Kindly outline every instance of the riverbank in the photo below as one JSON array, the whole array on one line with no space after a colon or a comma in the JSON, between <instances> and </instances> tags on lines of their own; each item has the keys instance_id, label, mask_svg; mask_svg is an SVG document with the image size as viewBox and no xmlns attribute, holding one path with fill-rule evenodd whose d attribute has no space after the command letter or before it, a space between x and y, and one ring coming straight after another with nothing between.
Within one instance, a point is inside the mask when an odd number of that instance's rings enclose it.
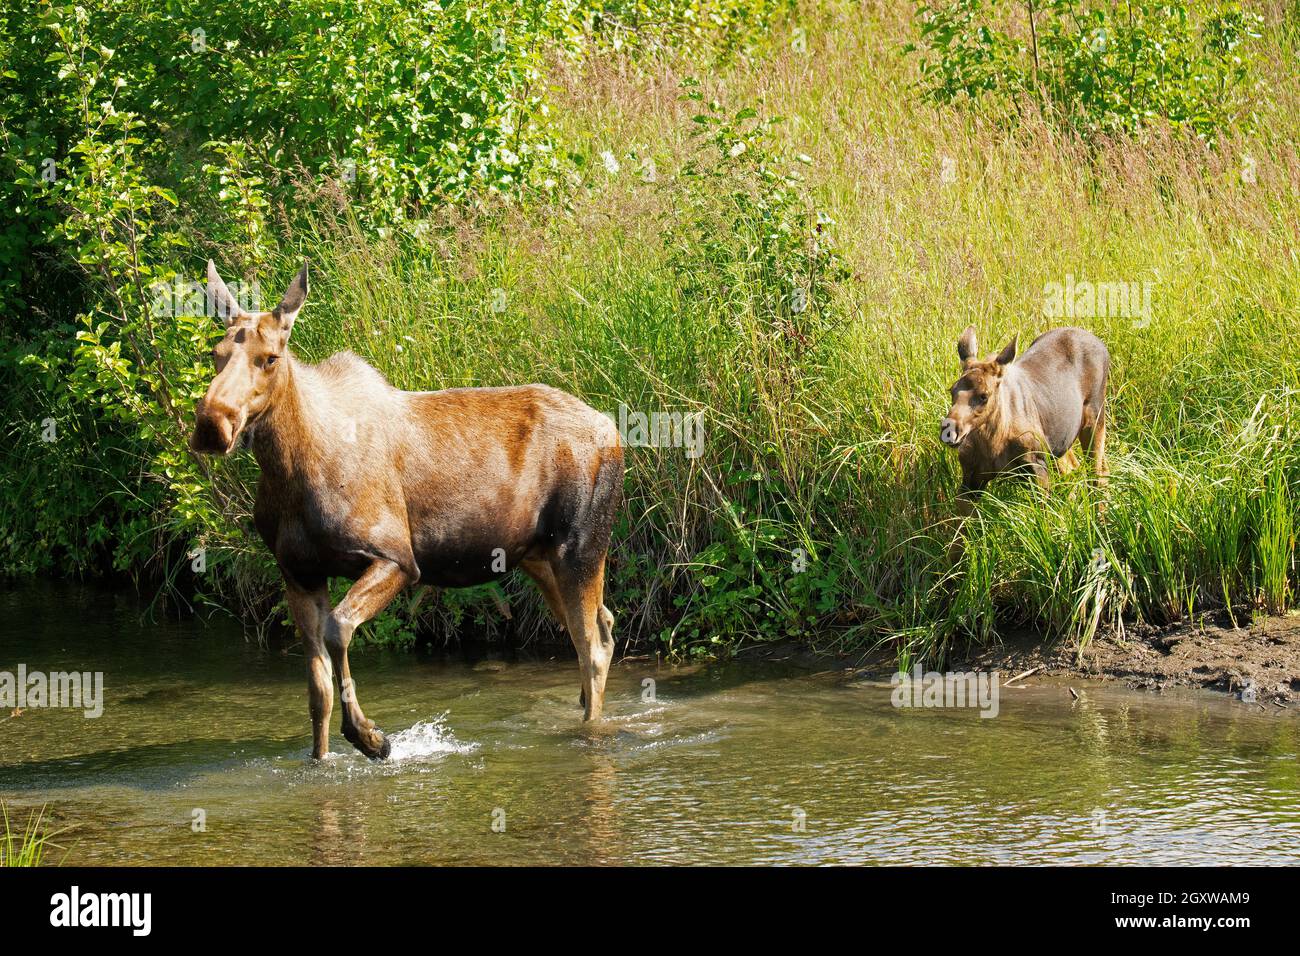
<instances>
[{"instance_id":1,"label":"riverbank","mask_svg":"<svg viewBox=\"0 0 1300 956\"><path fill-rule=\"evenodd\" d=\"M142 19L77 27L89 50L118 49L95 88L118 88L117 115L136 103L153 138L129 168L145 203L158 204L150 182L186 200L171 213L157 206L143 255L138 228L104 246L103 221L122 200L108 175L71 166L57 181L105 183L53 237L69 276L104 257L107 287L35 289L53 300L0 333L0 573L121 574L168 612L222 607L263 632L287 622L282 580L251 519L258 468L250 453L199 462L187 450L195 406L214 374L208 355L221 330L186 292L212 257L228 276L276 295L309 259L313 287L291 342L304 362L352 349L404 390L549 383L624 421L678 422L683 427L627 430L625 501L614 528L605 591L618 640L677 661L722 654L746 641L838 641L851 651L888 644L893 663L937 662L1020 626L1073 643L1121 620L1166 622L1231 606L1287 611L1300 593L1294 547L1300 525L1300 157L1300 89L1293 76L1300 29L1282 8L1271 9L1250 57L1258 120L1207 141L1163 121L1132 135L1077 136L1040 114L946 108L922 96L916 59L898 54L926 28L908 6L825 2L756 23L748 53L718 63L691 43L655 54L608 46L584 25L574 57L507 17L507 4L442 6L472 13L484 45L506 21L506 51L542 50L534 148L543 181L516 193L422 201L399 229L373 228L393 192L386 174L415 157L489 155L503 128L496 111L393 139L390 154L350 136L369 122L299 123L302 116L335 116L332 83L267 92L267 115L242 148L199 160L213 110L153 64L149 35L168 49L190 21L142 5ZM995 482L969 521L955 499L961 468L937 436L958 371L957 338L972 323L990 350L1061 325L1081 324L1104 340L1112 357L1107 425L1110 485L1100 491L1086 463L1043 496L1019 482ZM357 640L400 649L511 630L564 645L534 587L519 575L487 587L395 601ZM17 73L48 81L29 102L61 107L75 132L84 112L48 25L35 22ZM261 129L316 137L333 125L341 139L320 143L318 177L297 187L239 159L282 155ZM405 64L438 49L417 22L401 19L408 48L374 40L402 69L367 71L406 96ZM299 82L364 43L378 15L342 24L357 39L304 54ZM478 97L432 83L421 118L444 116ZM56 223L68 213L62 193L38 185L35 196ZM162 118L193 119L193 150L179 147ZM146 304L140 292L174 272L181 286ZM35 157L84 155L75 138ZM506 126L533 137L518 108ZM357 102L390 103L378 87ZM505 79L472 75L500 94ZM384 5L403 19L426 9ZM185 67L206 82L208 61ZM1136 303L1111 294L1145 289Z\"/></svg>"},{"instance_id":2,"label":"riverbank","mask_svg":"<svg viewBox=\"0 0 1300 956\"><path fill-rule=\"evenodd\" d=\"M1061 642L1050 645L1027 639L1009 641L1005 646L969 655L968 666L999 670L1011 676L1033 670L1028 680L1038 676L1073 676L1120 682L1131 688L1158 691L1179 686L1211 689L1229 694L1268 710L1292 710L1300 701L1300 616L1292 614L1234 626L1230 620L1187 622L1164 628L1141 625L1101 634L1080 651Z\"/></svg>"},{"instance_id":3,"label":"riverbank","mask_svg":"<svg viewBox=\"0 0 1300 956\"><path fill-rule=\"evenodd\" d=\"M1160 692L1170 688L1183 687L1217 691L1274 713L1294 712L1300 704L1300 615L1294 613L1248 622L1208 618L1162 627L1135 625L1100 632L1082 651L1070 642L1045 640L1041 634L1024 633L1011 636L995 646L972 648L945 666L953 670L999 671L1005 684L1024 674L1011 685L1028 687L1047 679L1082 679L1119 683L1131 689ZM736 656L825 670L850 670L886 680L895 670L895 658L885 651L860 654L820 651L803 644L783 643L776 645L751 645Z\"/></svg>"}]
</instances>

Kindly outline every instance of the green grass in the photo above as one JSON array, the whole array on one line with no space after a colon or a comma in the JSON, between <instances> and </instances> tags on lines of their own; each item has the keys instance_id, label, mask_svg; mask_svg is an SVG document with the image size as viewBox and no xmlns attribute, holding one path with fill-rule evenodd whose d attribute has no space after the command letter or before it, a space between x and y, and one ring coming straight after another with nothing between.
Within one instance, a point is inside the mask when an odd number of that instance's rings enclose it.
<instances>
[{"instance_id":1,"label":"green grass","mask_svg":"<svg viewBox=\"0 0 1300 956\"><path fill-rule=\"evenodd\" d=\"M911 27L896 13L852 30L839 21L864 16L857 6L830 4L802 57L779 44L761 65L718 78L710 95L788 117L782 137L814 158L807 197L836 220L835 235L853 273L830 304L832 330L795 359L758 308L762 282L744 269L706 297L670 267L669 237L695 197L681 177L653 184L596 170L570 210L524 211L490 223L466 225L425 249L373 243L345 230L315 244L322 290L295 333L299 351L319 358L345 346L358 350L404 388L542 381L575 391L599 408L704 410L706 453L695 462L663 448L630 451L627 502L611 574L622 629L674 651L784 636L827 639L847 649L888 643L904 658L943 658L959 640L984 641L1017 626L1084 643L1101 627L1138 619L1161 624L1215 608L1286 610L1293 592L1298 455L1296 450L1297 174L1283 143L1297 131L1295 84L1274 86L1258 134L1209 154L1165 134L1085 148L1031 124L1010 132L921 104L909 91L910 70L894 49ZM987 350L1064 323L1043 317L1043 285L1066 277L1157 283L1149 323L1122 316L1076 320L1102 335L1112 352L1110 489L1097 491L1084 468L1044 495L1009 481L996 486L962 528L953 502L958 469L934 436L956 368L957 333L973 321ZM560 122L592 152L631 143L671 171L690 153L689 120L655 74L619 73L598 61L572 79ZM1235 173L1247 153L1269 172L1248 186ZM940 182L941 156L956 158L956 181ZM1266 40L1276 53L1290 41L1278 25ZM492 289L508 290L507 310L491 311ZM809 555L809 571L793 572L795 549Z\"/></svg>"},{"instance_id":2,"label":"green grass","mask_svg":"<svg viewBox=\"0 0 1300 956\"><path fill-rule=\"evenodd\" d=\"M3 821L4 832L0 837L0 867L34 867L42 865L49 849L65 849L52 841L65 830L49 831L44 822L44 807L29 814L27 822L21 831L12 830L7 806L0 800L0 817Z\"/></svg>"},{"instance_id":3,"label":"green grass","mask_svg":"<svg viewBox=\"0 0 1300 956\"><path fill-rule=\"evenodd\" d=\"M914 66L899 50L914 32L909 5L805 4L795 20L777 27L761 56L714 72L675 60L629 61L612 54L552 65L554 131L567 152L585 157L563 202L532 201L478 217L444 214L420 242L372 238L335 213L297 231L258 275L277 292L304 254L313 262L313 294L293 333L297 354L315 361L345 347L361 353L404 389L548 381L603 409L703 411L705 454L690 460L678 449L629 450L626 506L617 528L609 584L619 634L682 655L790 636L855 651L883 644L905 661L942 659L960 645L1027 627L1084 645L1100 628L1218 611L1282 613L1296 595L1295 534L1300 477L1299 352L1300 118L1295 13L1268 5L1258 123L1249 134L1228 130L1214 149L1155 127L1139 137L1080 142L1031 117L1016 124L926 104L913 90ZM985 351L1066 323L1043 316L1044 284L1076 279L1156 283L1149 323L1122 316L1074 320L1100 334L1112 353L1109 489L1097 490L1086 466L1045 494L1016 482L996 483L967 521L958 517L956 460L937 441L961 329L975 323ZM693 71L726 116L751 106L763 117L785 116L769 143L750 145L784 169L795 152L808 155L795 203L821 213L851 275L831 288L818 332L801 341L769 307L776 277L807 265L796 257L764 259L763 186L745 178L711 183L679 175L693 153L696 104L683 101L681 79ZM421 606L418 626L439 636L503 624L485 594L446 594ZM242 556L243 591L275 590L264 548L233 531L221 545ZM523 632L556 638L526 584L509 587ZM242 482L228 525L246 518L254 470L247 460L217 466ZM808 53L789 47L794 24L807 28ZM655 159L656 181L637 174L643 158ZM597 158L608 149L621 164L614 174ZM1255 182L1241 178L1246 156L1254 160Z\"/></svg>"}]
</instances>

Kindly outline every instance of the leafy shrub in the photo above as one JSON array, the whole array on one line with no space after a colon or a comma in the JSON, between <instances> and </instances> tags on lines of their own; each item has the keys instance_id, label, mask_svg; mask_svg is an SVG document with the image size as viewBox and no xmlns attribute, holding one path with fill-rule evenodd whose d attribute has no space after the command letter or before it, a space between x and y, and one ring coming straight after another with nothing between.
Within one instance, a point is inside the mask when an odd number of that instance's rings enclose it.
<instances>
[{"instance_id":1,"label":"leafy shrub","mask_svg":"<svg viewBox=\"0 0 1300 956\"><path fill-rule=\"evenodd\" d=\"M1135 131L1157 116L1210 140L1231 124L1251 119L1250 40L1258 37L1263 18L1235 3L1198 5L1137 0L1130 2L1078 4L1069 0L950 0L939 3L922 2L917 10L921 38L905 49L918 55L923 90L938 102L995 98L1016 105L1035 100L1054 116L1082 131Z\"/></svg>"},{"instance_id":2,"label":"leafy shrub","mask_svg":"<svg viewBox=\"0 0 1300 956\"><path fill-rule=\"evenodd\" d=\"M730 394L708 402L709 406L742 408L741 418L754 418L741 429L734 446L717 436L710 443L724 481L711 489L714 499L708 515L709 538L685 565L685 586L673 599L681 618L659 638L672 651L683 645L706 651L738 632L769 640L798 633L826 609L827 575L822 567L806 568L815 546L807 540L805 490L814 484L788 466L802 438L787 417L802 404L811 379L807 371L839 322L831 300L848 273L833 235L833 224L804 175L813 160L782 144L775 133L779 118L765 117L753 106L733 111L706 97L697 82L686 80L684 97L691 110L693 148L676 177L662 184L668 199L661 233L676 284L701 326L718 325L710 365L728 383ZM793 542L802 542L800 560L792 560Z\"/></svg>"},{"instance_id":3,"label":"leafy shrub","mask_svg":"<svg viewBox=\"0 0 1300 956\"><path fill-rule=\"evenodd\" d=\"M0 75L0 256L0 306L31 280L42 255L63 248L57 235L63 192L48 190L49 183L78 176L76 145L85 136L88 115L132 117L133 157L145 180L186 197L185 212L203 225L211 242L248 240L223 214L230 197L219 171L239 167L244 205L292 211L303 188L333 190L352 200L361 218L380 227L414 216L437 203L519 192L534 168L550 162L551 145L537 117L543 102L539 68L544 49L568 8L556 1L517 4L504 0L312 0L287 6L270 0L215 5L188 0L159 4L131 0L98 0L89 6L49 5L36 17L14 6L0 19L0 49L7 67Z\"/></svg>"},{"instance_id":4,"label":"leafy shrub","mask_svg":"<svg viewBox=\"0 0 1300 956\"><path fill-rule=\"evenodd\" d=\"M718 101L706 101L696 81L686 80L685 99L698 111L693 117L695 150L678 177L681 188L664 234L674 267L689 292L732 303L766 323L772 333L796 354L810 346L830 322L829 300L835 283L848 274L828 231L833 220L817 207L801 171L812 159L779 146L772 135L779 118L764 118L751 106L730 115ZM737 289L751 294L740 300L730 294Z\"/></svg>"}]
</instances>

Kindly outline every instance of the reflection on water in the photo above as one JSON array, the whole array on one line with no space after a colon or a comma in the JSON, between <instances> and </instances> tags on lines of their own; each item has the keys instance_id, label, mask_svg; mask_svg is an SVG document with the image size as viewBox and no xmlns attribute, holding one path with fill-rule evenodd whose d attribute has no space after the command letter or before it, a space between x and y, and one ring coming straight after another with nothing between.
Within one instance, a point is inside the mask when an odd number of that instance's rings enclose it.
<instances>
[{"instance_id":1,"label":"reflection on water","mask_svg":"<svg viewBox=\"0 0 1300 956\"><path fill-rule=\"evenodd\" d=\"M0 670L103 670L105 713L92 721L76 710L30 709L16 718L0 713L0 794L20 815L45 803L56 825L72 827L67 863L263 864L1037 863L1300 863L1300 720L1206 694L1152 695L1104 685L1081 686L1078 702L1060 684L1003 690L999 717L981 720L976 711L894 709L888 684L773 665L731 665L679 670L626 661L611 674L606 723L584 729L577 704L577 668L565 648L552 660L513 660L491 668L415 655L360 653L352 664L367 715L393 735L393 760L370 764L339 737L336 706L331 759L312 764L302 657L249 646L231 623L141 623L135 603L100 591L46 586L0 593L0 612L12 625L0 634ZM655 679L655 701L641 699L645 676Z\"/></svg>"}]
</instances>

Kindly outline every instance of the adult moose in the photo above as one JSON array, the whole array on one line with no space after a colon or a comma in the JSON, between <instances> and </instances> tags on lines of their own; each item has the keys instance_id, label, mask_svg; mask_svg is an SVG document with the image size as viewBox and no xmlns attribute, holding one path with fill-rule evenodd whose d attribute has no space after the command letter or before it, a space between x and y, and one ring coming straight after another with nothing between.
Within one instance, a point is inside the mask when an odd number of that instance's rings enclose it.
<instances>
[{"instance_id":1,"label":"adult moose","mask_svg":"<svg viewBox=\"0 0 1300 956\"><path fill-rule=\"evenodd\" d=\"M1016 359L1017 336L998 355L979 361L975 328L969 325L959 339L958 353L963 365L961 376L951 388L952 406L941 424L940 441L958 450L964 496L979 492L994 476L1012 470L1029 470L1045 488L1051 485L1046 455L1053 455L1062 474L1079 465L1072 446L1078 439L1093 457L1098 484L1105 484L1108 468L1105 449L1105 402L1110 363L1107 348L1097 336L1079 327L1053 329L1037 337L1020 358Z\"/></svg>"},{"instance_id":2,"label":"adult moose","mask_svg":"<svg viewBox=\"0 0 1300 956\"><path fill-rule=\"evenodd\" d=\"M504 568L519 567L532 578L577 649L585 720L599 719L614 645L612 615L603 604L605 563L613 520L622 497L623 455L615 423L569 394L544 385L400 392L357 355L344 351L315 366L297 361L287 347L294 322L308 295L308 270L305 264L273 311L250 313L240 307L209 260L208 296L227 328L213 352L216 374L198 408L190 447L197 452L227 455L241 439L251 445L261 470L254 514L258 533L274 554L286 586L287 600L306 651L314 758L327 753L334 678L341 695L343 736L369 758L387 758L392 745L360 708L347 657L354 629L380 612L404 588L419 582L448 587L469 586L498 578ZM326 580L343 576L355 582L343 600L331 610Z\"/></svg>"}]
</instances>

